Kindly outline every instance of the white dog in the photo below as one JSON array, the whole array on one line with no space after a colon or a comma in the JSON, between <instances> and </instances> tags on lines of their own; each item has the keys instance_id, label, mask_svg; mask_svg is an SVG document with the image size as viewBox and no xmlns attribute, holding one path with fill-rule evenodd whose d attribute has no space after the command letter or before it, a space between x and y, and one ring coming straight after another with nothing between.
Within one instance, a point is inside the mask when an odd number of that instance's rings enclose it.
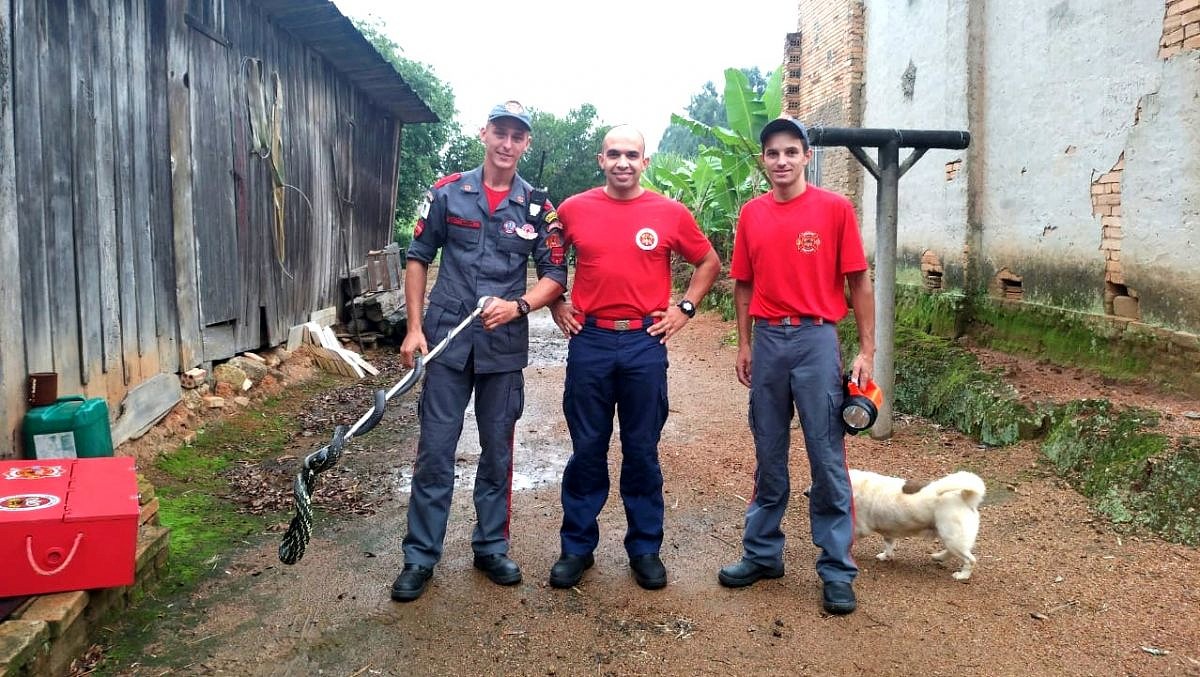
<instances>
[{"instance_id":1,"label":"white dog","mask_svg":"<svg viewBox=\"0 0 1200 677\"><path fill-rule=\"evenodd\" d=\"M878 532L884 539L884 551L875 556L881 561L892 558L896 538L923 535L938 537L945 548L931 555L936 561L943 561L951 554L963 561L962 568L952 574L954 579L964 582L970 578L976 558L972 553L979 527L978 507L986 492L984 482L975 474L963 471L954 473L932 482L920 483L851 468L850 475L853 489L856 538Z\"/></svg>"}]
</instances>

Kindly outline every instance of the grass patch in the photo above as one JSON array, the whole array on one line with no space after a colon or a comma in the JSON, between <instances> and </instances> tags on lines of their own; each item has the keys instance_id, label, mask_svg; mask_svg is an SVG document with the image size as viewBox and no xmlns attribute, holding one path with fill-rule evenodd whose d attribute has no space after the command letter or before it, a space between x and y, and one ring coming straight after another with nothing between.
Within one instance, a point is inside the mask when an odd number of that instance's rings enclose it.
<instances>
[{"instance_id":1,"label":"grass patch","mask_svg":"<svg viewBox=\"0 0 1200 677\"><path fill-rule=\"evenodd\" d=\"M124 610L106 634L105 641L110 643L96 674L112 674L122 666L145 659L145 646L154 630L166 622L185 626L187 597L202 581L223 571L223 564L244 545L249 545L266 537L266 526L286 520L286 513L251 515L238 512L236 503L225 498L230 489L223 473L238 461L256 461L281 455L298 429L296 414L313 395L331 386L337 379L322 375L291 387L284 394L263 399L256 410L245 410L204 427L191 443L162 453L143 473L154 486L160 503L159 520L171 530L168 563L162 579L137 605Z\"/></svg>"}]
</instances>

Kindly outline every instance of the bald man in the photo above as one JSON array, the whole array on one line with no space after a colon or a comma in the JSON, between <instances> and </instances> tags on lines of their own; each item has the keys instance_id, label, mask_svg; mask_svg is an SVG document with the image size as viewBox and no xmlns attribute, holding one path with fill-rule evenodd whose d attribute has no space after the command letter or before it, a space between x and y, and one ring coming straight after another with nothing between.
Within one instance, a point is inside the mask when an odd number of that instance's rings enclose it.
<instances>
[{"instance_id":1,"label":"bald man","mask_svg":"<svg viewBox=\"0 0 1200 677\"><path fill-rule=\"evenodd\" d=\"M622 456L619 487L628 523L624 541L634 579L645 590L664 588L668 576L659 555L663 537L664 501L657 445L668 414L667 373L667 341L686 325L719 273L720 260L686 206L641 187L640 178L649 163L642 134L630 126L617 126L607 133L597 160L606 184L566 199L558 211L567 244L576 250L576 272L570 301L563 298L551 306L555 321L569 340L563 407L574 450L562 477L561 557L551 569L549 581L554 588L574 587L594 563L593 552L599 541L598 517L609 493L607 457L615 414L619 418ZM679 300L672 300L671 252L677 253L696 267L687 289Z\"/></svg>"}]
</instances>

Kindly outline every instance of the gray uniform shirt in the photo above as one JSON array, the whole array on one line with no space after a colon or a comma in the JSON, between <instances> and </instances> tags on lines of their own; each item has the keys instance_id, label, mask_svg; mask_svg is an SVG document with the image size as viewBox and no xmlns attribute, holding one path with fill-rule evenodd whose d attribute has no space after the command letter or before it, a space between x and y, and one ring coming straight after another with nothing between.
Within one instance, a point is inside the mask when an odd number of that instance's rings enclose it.
<instances>
[{"instance_id":1,"label":"gray uniform shirt","mask_svg":"<svg viewBox=\"0 0 1200 677\"><path fill-rule=\"evenodd\" d=\"M548 276L566 288L568 270L558 247L552 257L544 215L553 208L547 201L533 218L529 213L531 185L516 174L508 195L491 214L483 187L482 166L471 171L443 178L427 194L406 258L430 264L441 250L437 280L429 294L423 327L431 348L476 307L479 297L494 296L513 301L527 290L527 268L530 257L535 261L538 278ZM448 345L438 362L462 371L473 349L476 374L522 370L528 363L528 320L523 316L488 332L477 319Z\"/></svg>"}]
</instances>

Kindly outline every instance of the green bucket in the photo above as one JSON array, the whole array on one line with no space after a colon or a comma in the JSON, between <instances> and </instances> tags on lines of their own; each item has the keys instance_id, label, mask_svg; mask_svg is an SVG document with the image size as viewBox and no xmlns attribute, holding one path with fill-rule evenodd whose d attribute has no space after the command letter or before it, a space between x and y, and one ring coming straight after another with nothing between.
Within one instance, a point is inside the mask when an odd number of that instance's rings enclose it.
<instances>
[{"instance_id":1,"label":"green bucket","mask_svg":"<svg viewBox=\"0 0 1200 677\"><path fill-rule=\"evenodd\" d=\"M24 455L26 459L113 457L113 446L106 400L102 398L87 398L77 395L60 396L56 402L47 406L31 408L25 415L23 425Z\"/></svg>"}]
</instances>

